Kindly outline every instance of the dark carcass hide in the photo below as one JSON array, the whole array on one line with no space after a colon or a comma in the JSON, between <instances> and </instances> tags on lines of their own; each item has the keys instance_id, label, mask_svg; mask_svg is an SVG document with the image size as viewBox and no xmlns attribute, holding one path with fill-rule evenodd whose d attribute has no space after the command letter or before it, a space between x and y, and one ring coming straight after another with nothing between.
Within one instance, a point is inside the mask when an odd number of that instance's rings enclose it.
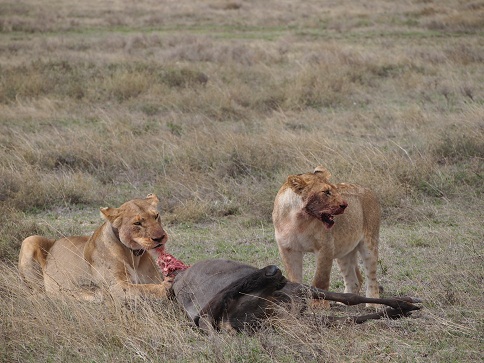
<instances>
[{"instance_id":1,"label":"dark carcass hide","mask_svg":"<svg viewBox=\"0 0 484 363\"><path fill-rule=\"evenodd\" d=\"M345 318L329 318L328 321L344 320L359 323L384 317L397 318L409 315L411 311L420 309L414 304L421 301L406 297L395 298L375 299L348 293L337 293L322 290L302 284L294 283L288 281L277 266L270 265L260 269L235 261L220 259L214 259L199 262L187 269L178 273L173 284L173 291L176 299L196 325L207 331L214 329L225 329L238 331L249 328L253 330L262 319L275 313L282 304L297 304L301 306L309 299L321 299L338 302L348 305L354 305L364 303L374 303L386 305L386 309L370 314Z\"/></svg>"}]
</instances>

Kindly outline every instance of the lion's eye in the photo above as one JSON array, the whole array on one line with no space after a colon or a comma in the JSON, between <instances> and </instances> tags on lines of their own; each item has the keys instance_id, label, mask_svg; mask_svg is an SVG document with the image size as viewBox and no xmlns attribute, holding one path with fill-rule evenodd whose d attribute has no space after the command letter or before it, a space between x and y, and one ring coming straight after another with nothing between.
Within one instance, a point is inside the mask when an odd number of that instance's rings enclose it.
<instances>
[{"instance_id":1,"label":"lion's eye","mask_svg":"<svg viewBox=\"0 0 484 363\"><path fill-rule=\"evenodd\" d=\"M154 217L156 221L159 217L159 214L157 214L154 216Z\"/></svg>"},{"instance_id":2,"label":"lion's eye","mask_svg":"<svg viewBox=\"0 0 484 363\"><path fill-rule=\"evenodd\" d=\"M330 196L331 195L331 191L329 190L325 190L324 193L328 196Z\"/></svg>"},{"instance_id":3,"label":"lion's eye","mask_svg":"<svg viewBox=\"0 0 484 363\"><path fill-rule=\"evenodd\" d=\"M137 221L133 223L133 224L137 226L141 226L142 225L141 221Z\"/></svg>"}]
</instances>

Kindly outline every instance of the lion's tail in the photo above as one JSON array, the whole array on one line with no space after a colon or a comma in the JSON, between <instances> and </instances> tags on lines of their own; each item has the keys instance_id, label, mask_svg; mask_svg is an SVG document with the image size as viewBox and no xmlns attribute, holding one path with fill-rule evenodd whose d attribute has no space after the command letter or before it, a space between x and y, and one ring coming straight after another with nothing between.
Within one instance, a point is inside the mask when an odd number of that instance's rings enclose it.
<instances>
[{"instance_id":1,"label":"lion's tail","mask_svg":"<svg viewBox=\"0 0 484 363\"><path fill-rule=\"evenodd\" d=\"M43 289L43 271L46 265L47 254L55 241L38 235L34 235L26 238L22 243L19 255L19 262L18 264L19 272L22 278L27 285L34 289Z\"/></svg>"}]
</instances>

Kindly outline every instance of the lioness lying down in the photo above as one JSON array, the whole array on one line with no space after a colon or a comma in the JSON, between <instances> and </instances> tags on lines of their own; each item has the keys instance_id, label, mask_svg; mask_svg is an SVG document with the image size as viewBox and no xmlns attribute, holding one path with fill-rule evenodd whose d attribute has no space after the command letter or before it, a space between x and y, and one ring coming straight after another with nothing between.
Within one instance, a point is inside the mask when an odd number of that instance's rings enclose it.
<instances>
[{"instance_id":1,"label":"lioness lying down","mask_svg":"<svg viewBox=\"0 0 484 363\"><path fill-rule=\"evenodd\" d=\"M371 190L354 184L341 183L336 185L329 182L330 174L323 166L317 166L314 172L289 176L279 191L274 201L273 218L276 240L289 280L295 282L302 282L303 262L303 254L310 252L316 253L316 269L312 285L327 291L329 287L333 259L336 259L344 279L345 292L358 294L363 280L358 265L358 253L362 260L366 278L366 297L379 298L379 287L376 276L378 257L378 247L381 210L377 196Z\"/></svg>"},{"instance_id":2,"label":"lioness lying down","mask_svg":"<svg viewBox=\"0 0 484 363\"><path fill-rule=\"evenodd\" d=\"M387 309L371 314L345 318L327 318L330 323L341 320L357 323L362 323L371 319L379 319L383 317L397 318L409 315L411 311L420 309L414 304L421 301L407 297L395 298L370 298L348 293L334 293L297 283L289 282L282 274L279 268L273 265L260 269L234 261L228 260L215 259L199 262L176 275L172 288L176 299L196 325L206 331L222 329L232 331L238 331L247 329L254 329L261 320L282 310L280 305L287 305L291 311L301 311L307 298L335 301L349 305L365 303L389 305Z\"/></svg>"},{"instance_id":3,"label":"lioness lying down","mask_svg":"<svg viewBox=\"0 0 484 363\"><path fill-rule=\"evenodd\" d=\"M66 237L56 241L40 236L30 236L23 241L19 257L19 271L24 280L34 288L44 288L48 293L66 292L79 298L90 300L102 300L102 291L108 291L113 297L130 299L139 296L154 298L165 298L171 285L171 281L163 281L160 271L151 255L144 252L157 248L163 248L167 240L167 235L161 225L160 217L157 208L159 201L156 195L150 194L144 199L136 199L126 202L118 208L101 208L101 215L106 221L95 230L91 237L83 236Z\"/></svg>"}]
</instances>

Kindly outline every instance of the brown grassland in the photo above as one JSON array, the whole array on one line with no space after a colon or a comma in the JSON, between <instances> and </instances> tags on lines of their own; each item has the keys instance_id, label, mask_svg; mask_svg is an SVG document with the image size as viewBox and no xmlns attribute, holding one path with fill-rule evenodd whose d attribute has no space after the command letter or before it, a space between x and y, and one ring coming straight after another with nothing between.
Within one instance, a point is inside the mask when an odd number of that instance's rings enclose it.
<instances>
[{"instance_id":1,"label":"brown grassland","mask_svg":"<svg viewBox=\"0 0 484 363\"><path fill-rule=\"evenodd\" d=\"M0 0L0 286L0 362L479 362L484 360L484 228L484 1L454 0L340 0L238 0L168 1L87 0L78 2L63 0ZM424 299L423 310L399 321L381 320L357 326L325 327L320 318L329 313L356 314L365 309L336 307L331 311L309 311L303 316L265 322L260 331L254 333L205 335L193 328L174 303L140 304L134 309L109 301L101 305L31 294L20 282L16 264L21 241L31 233L53 237L91 233L100 222L99 207L120 205L124 201L153 192L160 197L165 228L170 235L168 251L189 264L207 258L224 257L260 266L280 263L270 218L274 197L287 175L309 171L319 164L327 166L336 181L355 182L372 187L381 198L383 214L378 275L387 295L410 295ZM309 283L314 267L313 256L305 257L305 279ZM342 292L342 278L334 268L330 288Z\"/></svg>"}]
</instances>

